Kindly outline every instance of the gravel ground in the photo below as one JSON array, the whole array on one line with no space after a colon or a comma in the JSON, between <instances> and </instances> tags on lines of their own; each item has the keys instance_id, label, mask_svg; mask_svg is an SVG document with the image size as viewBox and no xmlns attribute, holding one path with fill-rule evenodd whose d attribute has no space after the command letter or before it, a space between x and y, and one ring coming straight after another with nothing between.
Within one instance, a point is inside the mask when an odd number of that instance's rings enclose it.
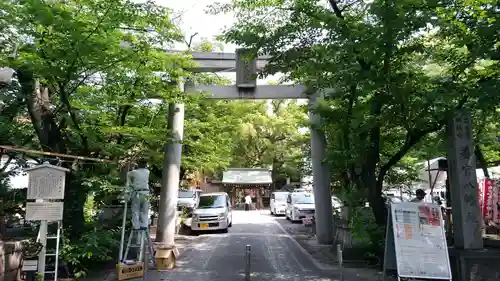
<instances>
[{"instance_id":1,"label":"gravel ground","mask_svg":"<svg viewBox=\"0 0 500 281\"><path fill-rule=\"evenodd\" d=\"M103 269L97 272L90 273L89 275L78 280L85 281L116 281L116 263L114 262L109 264L105 265ZM184 250L193 240L199 237L182 235L176 235L176 244L178 248L181 255Z\"/></svg>"}]
</instances>

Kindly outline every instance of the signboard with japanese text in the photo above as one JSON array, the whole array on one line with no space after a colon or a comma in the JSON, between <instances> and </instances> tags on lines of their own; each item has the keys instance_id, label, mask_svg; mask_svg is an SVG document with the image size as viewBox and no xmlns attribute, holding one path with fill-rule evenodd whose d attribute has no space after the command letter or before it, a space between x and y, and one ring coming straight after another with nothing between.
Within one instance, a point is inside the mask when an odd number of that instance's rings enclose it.
<instances>
[{"instance_id":1,"label":"signboard with japanese text","mask_svg":"<svg viewBox=\"0 0 500 281\"><path fill-rule=\"evenodd\" d=\"M65 183L65 174L68 170L64 168L45 163L25 170L29 175L29 179L27 193L27 200L38 199L64 199Z\"/></svg>"},{"instance_id":2,"label":"signboard with japanese text","mask_svg":"<svg viewBox=\"0 0 500 281\"><path fill-rule=\"evenodd\" d=\"M452 278L443 220L440 206L434 204L414 203L405 202L391 204L390 219L390 226L387 230L386 249L386 255L395 255L395 263L399 277L444 280L451 280ZM386 257L388 260L387 264L391 261L391 257Z\"/></svg>"},{"instance_id":3,"label":"signboard with japanese text","mask_svg":"<svg viewBox=\"0 0 500 281\"><path fill-rule=\"evenodd\" d=\"M57 221L63 219L63 210L64 202L27 202L26 207L26 221Z\"/></svg>"},{"instance_id":4,"label":"signboard with japanese text","mask_svg":"<svg viewBox=\"0 0 500 281\"><path fill-rule=\"evenodd\" d=\"M248 168L232 168L223 172L223 178L222 183L225 184L271 184L272 182L271 172L267 169L255 168L256 169Z\"/></svg>"}]
</instances>

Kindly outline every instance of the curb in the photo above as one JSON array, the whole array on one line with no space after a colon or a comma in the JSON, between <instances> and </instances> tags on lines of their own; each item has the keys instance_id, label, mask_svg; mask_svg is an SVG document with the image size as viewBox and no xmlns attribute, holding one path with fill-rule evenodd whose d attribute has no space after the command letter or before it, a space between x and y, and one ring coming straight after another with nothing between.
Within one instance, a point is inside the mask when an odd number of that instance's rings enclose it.
<instances>
[{"instance_id":1,"label":"curb","mask_svg":"<svg viewBox=\"0 0 500 281\"><path fill-rule=\"evenodd\" d=\"M316 266L319 270L326 271L340 271L339 266L325 264L317 260L297 241L279 222L275 221L279 227L293 242L304 255L308 257L315 267ZM349 276L353 277L357 279L362 278L361 280L380 280L382 273L378 271L374 271L373 273L360 273L358 268L343 268L344 275L347 280L353 280ZM365 268L362 269L365 270Z\"/></svg>"},{"instance_id":2,"label":"curb","mask_svg":"<svg viewBox=\"0 0 500 281\"><path fill-rule=\"evenodd\" d=\"M340 269L336 266L328 265L320 262L313 257L293 236L278 222L276 220L275 222L278 226L286 235L289 239L293 241L293 242L301 252L303 254L312 262L312 264L320 270L327 271L336 270Z\"/></svg>"}]
</instances>

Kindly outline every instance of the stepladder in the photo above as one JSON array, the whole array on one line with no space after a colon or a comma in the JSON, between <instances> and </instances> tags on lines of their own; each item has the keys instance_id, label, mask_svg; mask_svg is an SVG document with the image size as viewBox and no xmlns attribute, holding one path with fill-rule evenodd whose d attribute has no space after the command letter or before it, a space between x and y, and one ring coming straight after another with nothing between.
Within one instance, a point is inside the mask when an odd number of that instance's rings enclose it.
<instances>
[{"instance_id":1,"label":"stepladder","mask_svg":"<svg viewBox=\"0 0 500 281\"><path fill-rule=\"evenodd\" d=\"M126 247L121 262L126 264L129 260L129 255L132 249L136 249L136 256L135 261L143 261L143 260L147 263L155 264L154 254L155 254L154 248L148 228L141 228L139 229L131 229L130 233L128 237Z\"/></svg>"},{"instance_id":2,"label":"stepladder","mask_svg":"<svg viewBox=\"0 0 500 281\"><path fill-rule=\"evenodd\" d=\"M122 220L122 225L121 240L118 259L119 263L117 267L120 271L123 266L131 265L135 263L140 263L147 259L146 265L150 262L155 266L154 253L155 255L153 244L150 235L149 230L146 228L135 229L131 228L127 242L124 250L127 215L127 203L125 200L124 205L124 210ZM129 254L133 248L136 255L133 260L129 258Z\"/></svg>"},{"instance_id":3,"label":"stepladder","mask_svg":"<svg viewBox=\"0 0 500 281\"><path fill-rule=\"evenodd\" d=\"M57 281L59 277L69 277L69 271L68 273L67 267L61 267L60 260L59 258L63 241L63 227L61 221L55 221L51 222L42 222L37 238L37 242L41 242L43 247L39 254L39 262L38 260L39 267L44 267L37 270L45 276L46 276L46 280L52 280ZM68 275L68 276L59 276L60 269L65 269L62 275Z\"/></svg>"}]
</instances>

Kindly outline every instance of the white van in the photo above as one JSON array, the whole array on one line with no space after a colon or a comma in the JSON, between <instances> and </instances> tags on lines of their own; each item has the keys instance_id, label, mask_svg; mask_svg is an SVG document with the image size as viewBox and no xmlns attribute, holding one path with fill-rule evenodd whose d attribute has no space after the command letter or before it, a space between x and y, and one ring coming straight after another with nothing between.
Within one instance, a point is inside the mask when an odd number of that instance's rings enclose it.
<instances>
[{"instance_id":1,"label":"white van","mask_svg":"<svg viewBox=\"0 0 500 281\"><path fill-rule=\"evenodd\" d=\"M287 206L285 214L287 219L293 221L291 222L299 221L307 217L314 216L315 212L314 195L308 191L303 193L290 193L287 198Z\"/></svg>"},{"instance_id":2,"label":"white van","mask_svg":"<svg viewBox=\"0 0 500 281\"><path fill-rule=\"evenodd\" d=\"M274 216L280 215L284 215L285 213L287 204L286 203L289 192L287 191L276 191L271 194L270 201L270 211L271 215L276 215Z\"/></svg>"},{"instance_id":3,"label":"white van","mask_svg":"<svg viewBox=\"0 0 500 281\"><path fill-rule=\"evenodd\" d=\"M184 208L187 208L188 212L192 212L198 200L200 195L203 191L198 189L193 189L191 190L179 190L178 194L177 205L178 212L182 212Z\"/></svg>"},{"instance_id":4,"label":"white van","mask_svg":"<svg viewBox=\"0 0 500 281\"><path fill-rule=\"evenodd\" d=\"M202 193L199 198L198 202L194 209L191 224L192 231L198 231L221 230L225 233L228 233L228 228L232 226L232 210L229 195L224 192L219 192L215 193Z\"/></svg>"}]
</instances>

